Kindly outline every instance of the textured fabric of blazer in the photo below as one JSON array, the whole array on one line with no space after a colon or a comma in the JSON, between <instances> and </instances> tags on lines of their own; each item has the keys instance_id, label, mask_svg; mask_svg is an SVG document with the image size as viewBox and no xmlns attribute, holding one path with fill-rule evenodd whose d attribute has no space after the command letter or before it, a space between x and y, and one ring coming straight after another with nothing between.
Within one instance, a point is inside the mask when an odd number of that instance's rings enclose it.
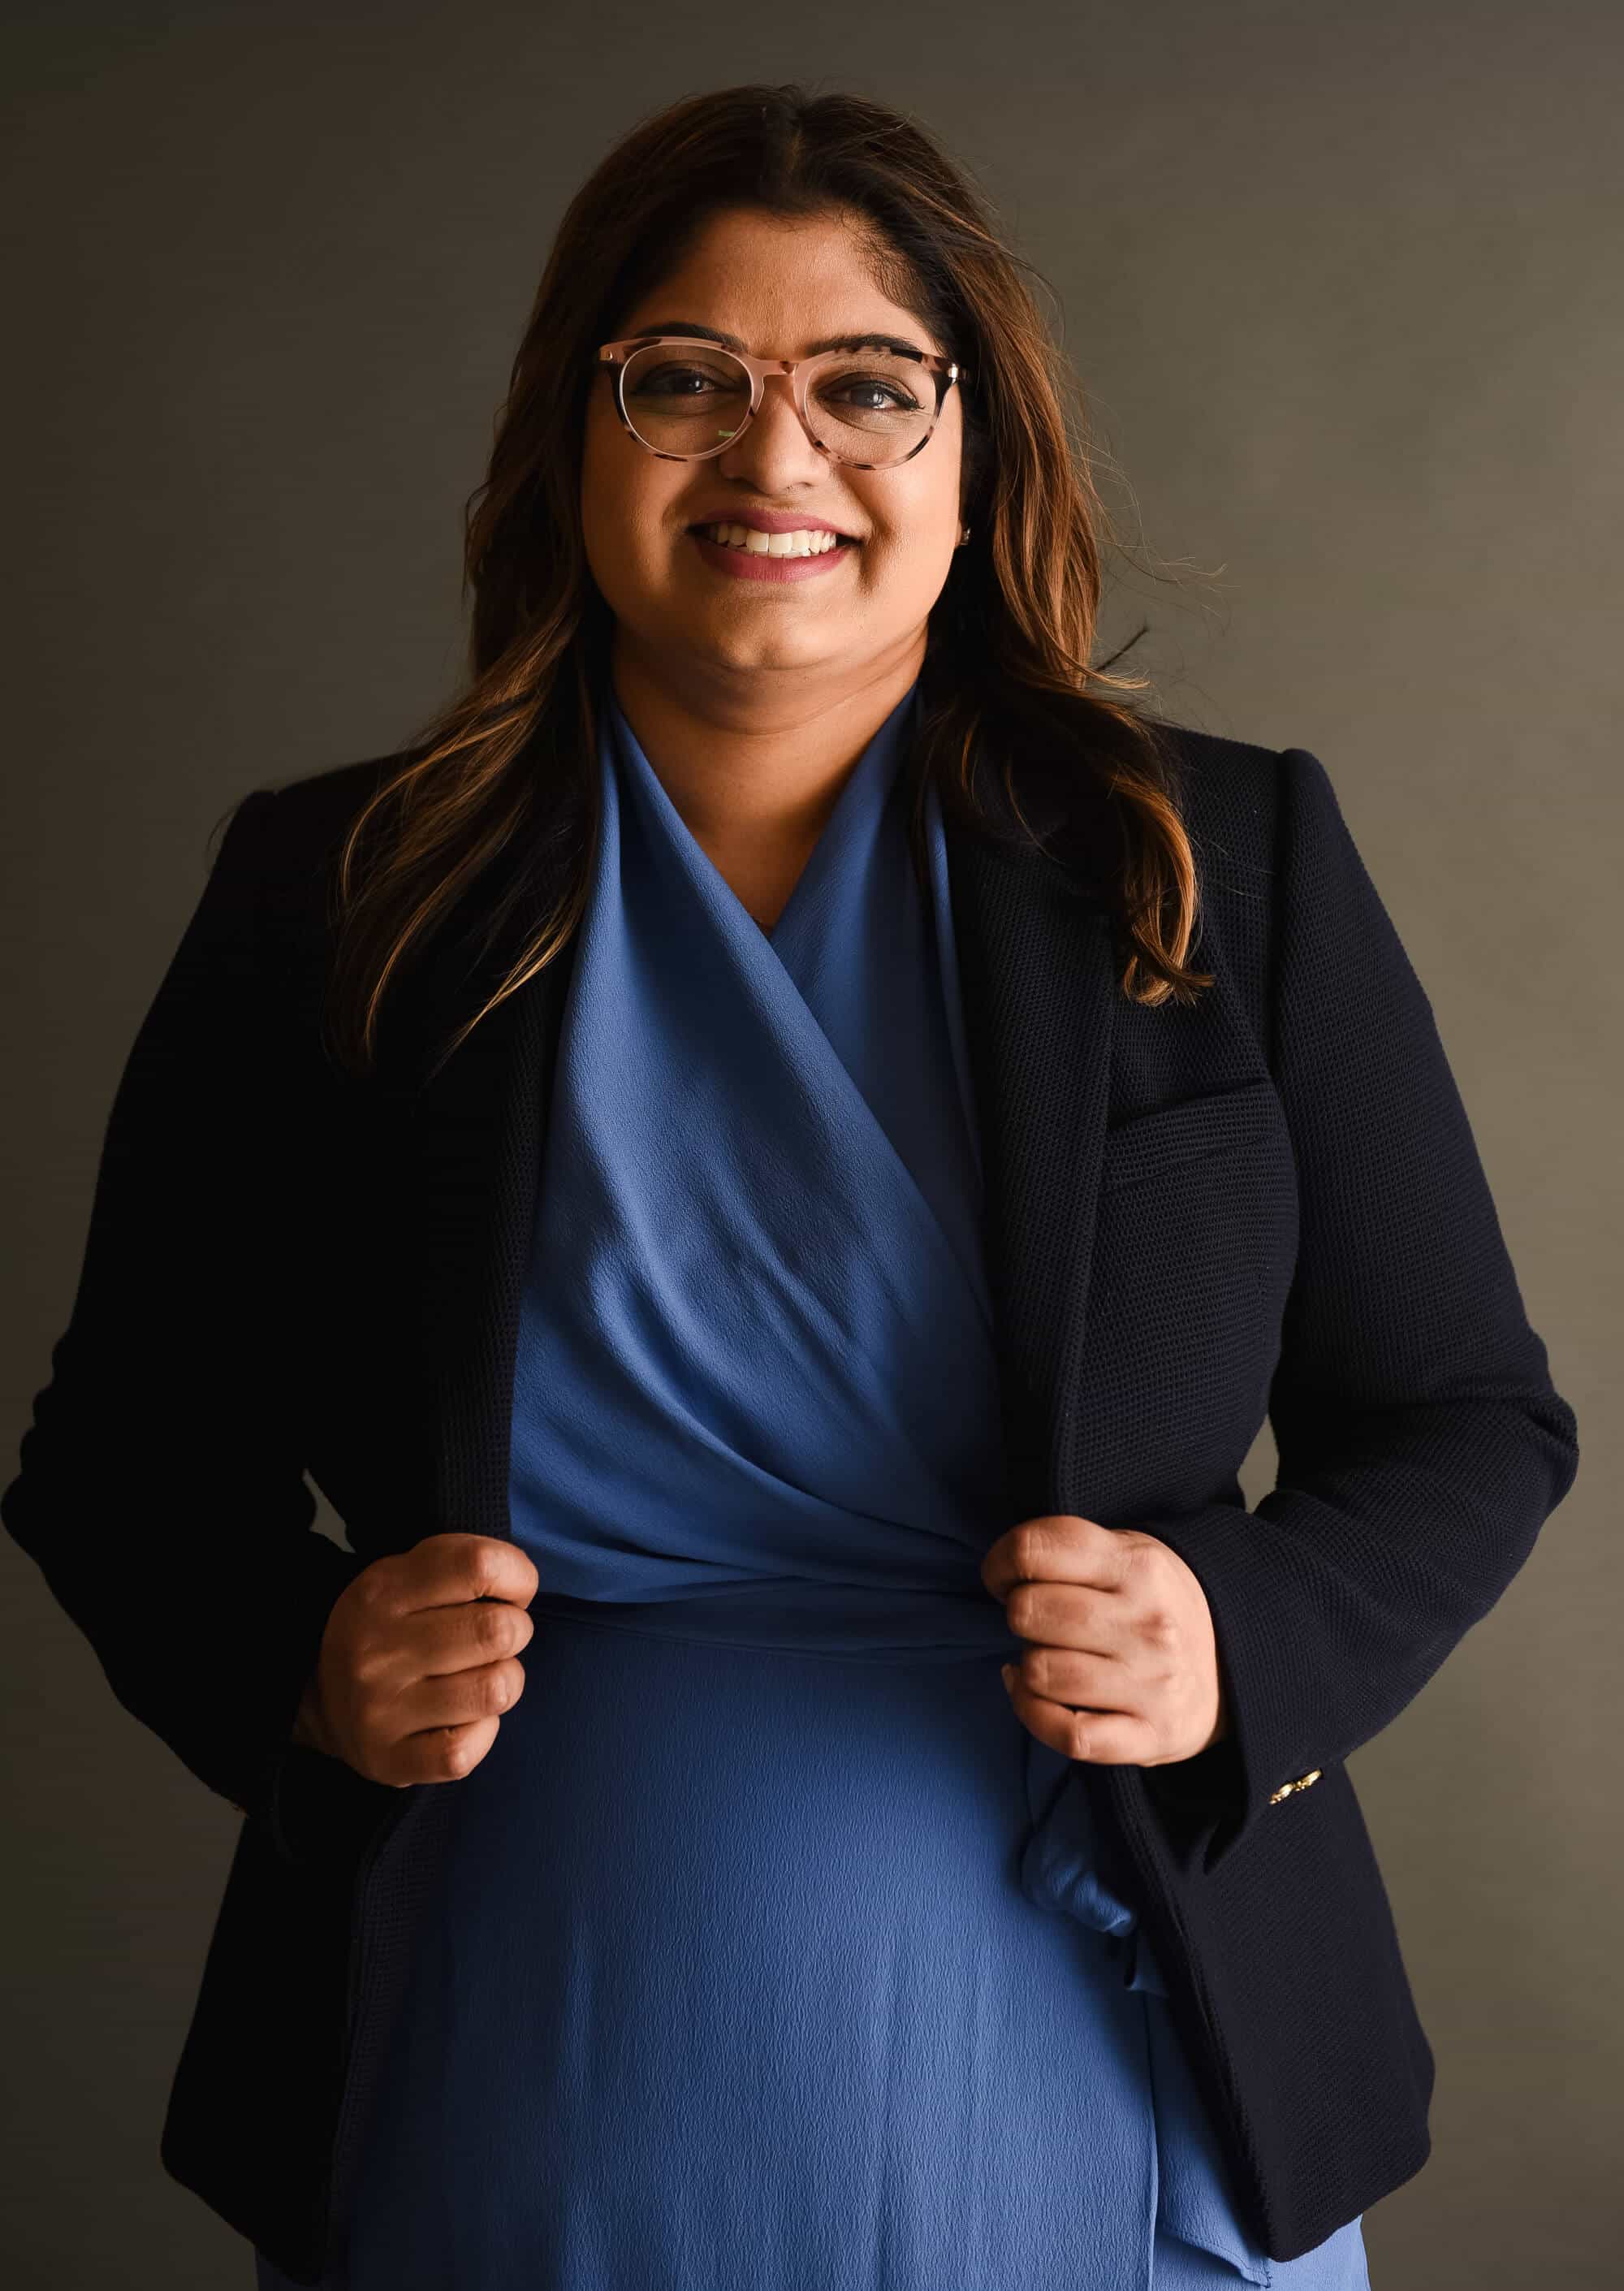
<instances>
[{"instance_id":1,"label":"textured fabric of blazer","mask_svg":"<svg viewBox=\"0 0 1624 2291\"><path fill-rule=\"evenodd\" d=\"M1314 756L1174 728L1182 801L1202 883L1194 962L1217 979L1194 1009L1128 1002L1108 914L1052 857L948 822L950 881L987 1186L985 1225L1009 1468L1007 1519L1064 1511L1157 1535L1188 1562L1210 1605L1233 1732L1180 1765L1097 1767L1108 1832L1131 1880L1246 2220L1272 2256L1298 2257L1424 2164L1434 2068L1347 1760L1396 1717L1512 1580L1577 1473L1576 1424L1529 1322L1431 1009ZM333 1603L361 1566L447 1528L505 1536L511 1381L523 1266L570 949L487 1017L438 1074L428 1057L502 975L512 942L484 945L477 886L384 1015L383 1065L365 1083L340 1074L319 1041L332 862L387 757L245 797L130 1053L109 1119L77 1292L0 1515L94 1649L117 1698L244 1817L161 2134L163 2166L300 2281L323 2267L422 1885L455 1782L390 1789L288 1739ZM1237 1472L1266 1416L1280 1455L1276 1487L1249 1509ZM343 1522L350 1551L316 1531L310 1476Z\"/></svg>"}]
</instances>

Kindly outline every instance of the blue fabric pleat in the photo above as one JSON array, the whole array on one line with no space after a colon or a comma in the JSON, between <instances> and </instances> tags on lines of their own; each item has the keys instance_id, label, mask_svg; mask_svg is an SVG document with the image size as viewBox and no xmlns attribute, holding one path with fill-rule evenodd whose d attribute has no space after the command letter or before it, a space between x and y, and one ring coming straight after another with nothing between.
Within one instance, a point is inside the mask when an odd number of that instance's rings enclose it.
<instances>
[{"instance_id":1,"label":"blue fabric pleat","mask_svg":"<svg viewBox=\"0 0 1624 2291\"><path fill-rule=\"evenodd\" d=\"M631 2283L684 2291L1178 2291L1224 2282L1355 2291L1368 2284L1357 2219L1299 2261L1271 2263L1234 2217L1214 2134L1167 2014L1165 1985L1130 1901L1101 1868L1088 1772L1032 1738L1004 1696L998 1666L1023 1648L978 1571L1005 1518L996 1352L982 1243L983 1184L938 802L926 792L927 884L912 872L903 774L918 692L895 707L851 771L780 919L764 932L694 837L613 699L599 742L602 825L563 1021L524 1293L512 1399L512 1530L541 1576L523 1694L455 1799L449 1852L430 1890L362 2159L340 2283L349 2291L621 2291Z\"/></svg>"}]
</instances>

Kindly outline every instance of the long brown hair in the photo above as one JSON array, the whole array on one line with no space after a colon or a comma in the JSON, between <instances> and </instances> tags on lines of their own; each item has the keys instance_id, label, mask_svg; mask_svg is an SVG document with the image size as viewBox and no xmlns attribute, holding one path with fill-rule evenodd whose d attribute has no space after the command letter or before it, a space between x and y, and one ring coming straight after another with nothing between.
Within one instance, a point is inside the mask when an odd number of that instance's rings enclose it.
<instances>
[{"instance_id":1,"label":"long brown hair","mask_svg":"<svg viewBox=\"0 0 1624 2291\"><path fill-rule=\"evenodd\" d=\"M597 820L596 740L611 621L585 559L577 479L596 350L715 213L750 209L785 218L836 213L852 221L888 297L913 312L968 373L963 387L961 510L971 528L929 617L912 773L913 856L923 881L922 791L934 779L945 813L996 837L1014 835L1106 903L1119 929L1122 993L1141 1003L1192 1002L1212 978L1186 968L1199 890L1165 729L1130 700L1149 680L1091 664L1107 521L1094 483L1081 392L1025 283L1029 266L1003 245L968 179L910 118L850 93L812 95L802 86L744 84L681 100L632 127L575 193L558 229L511 370L486 477L467 504L463 595L473 595L468 684L385 768L346 837L333 882L337 941L326 1012L329 1054L351 1074L374 1067L382 999L454 910L476 913L485 956L517 920L521 928L491 991L442 1046L441 1064L476 1024L567 945L584 909ZM531 896L543 868L553 896Z\"/></svg>"}]
</instances>

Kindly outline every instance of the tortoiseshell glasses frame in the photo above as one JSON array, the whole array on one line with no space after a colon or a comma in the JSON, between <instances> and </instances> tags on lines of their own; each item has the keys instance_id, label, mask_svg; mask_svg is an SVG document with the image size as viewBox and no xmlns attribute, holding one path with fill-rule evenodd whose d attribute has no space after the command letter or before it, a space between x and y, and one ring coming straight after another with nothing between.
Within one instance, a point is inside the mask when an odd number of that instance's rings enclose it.
<instances>
[{"instance_id":1,"label":"tortoiseshell glasses frame","mask_svg":"<svg viewBox=\"0 0 1624 2291\"><path fill-rule=\"evenodd\" d=\"M906 358L908 363L932 376L936 389L936 405L926 433L905 453L886 462L862 462L834 455L811 428L807 411L808 376L816 369L865 346L856 343L797 360L757 358L701 336L645 335L601 345L597 362L615 374L614 402L623 427L644 449L658 457L683 462L712 457L738 441L760 407L768 377L787 376L797 414L811 445L838 467L872 470L897 468L924 449L937 426L950 388L969 379L966 366L937 354L890 350L885 355ZM752 390L750 408L730 435L714 446L692 454L677 454L655 446L639 433L627 414L623 399L624 367L634 352L662 345L729 358L748 373Z\"/></svg>"}]
</instances>

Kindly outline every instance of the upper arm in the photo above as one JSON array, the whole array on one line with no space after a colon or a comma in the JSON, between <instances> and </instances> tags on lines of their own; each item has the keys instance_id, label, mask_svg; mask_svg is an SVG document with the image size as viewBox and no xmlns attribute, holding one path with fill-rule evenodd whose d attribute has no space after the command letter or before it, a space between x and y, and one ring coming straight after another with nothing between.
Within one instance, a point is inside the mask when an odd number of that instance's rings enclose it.
<instances>
[{"instance_id":1,"label":"upper arm","mask_svg":"<svg viewBox=\"0 0 1624 2291\"><path fill-rule=\"evenodd\" d=\"M1304 1423L1316 1392L1348 1405L1390 1406L1471 1387L1485 1375L1543 1372L1544 1351L1524 1322L1521 1298L1467 1113L1446 1055L1430 1001L1349 830L1325 767L1306 749L1282 751L1271 1022L1271 1065L1291 1133L1302 1210L1298 1266L1287 1310L1280 1379L1287 1443Z\"/></svg>"}]
</instances>

